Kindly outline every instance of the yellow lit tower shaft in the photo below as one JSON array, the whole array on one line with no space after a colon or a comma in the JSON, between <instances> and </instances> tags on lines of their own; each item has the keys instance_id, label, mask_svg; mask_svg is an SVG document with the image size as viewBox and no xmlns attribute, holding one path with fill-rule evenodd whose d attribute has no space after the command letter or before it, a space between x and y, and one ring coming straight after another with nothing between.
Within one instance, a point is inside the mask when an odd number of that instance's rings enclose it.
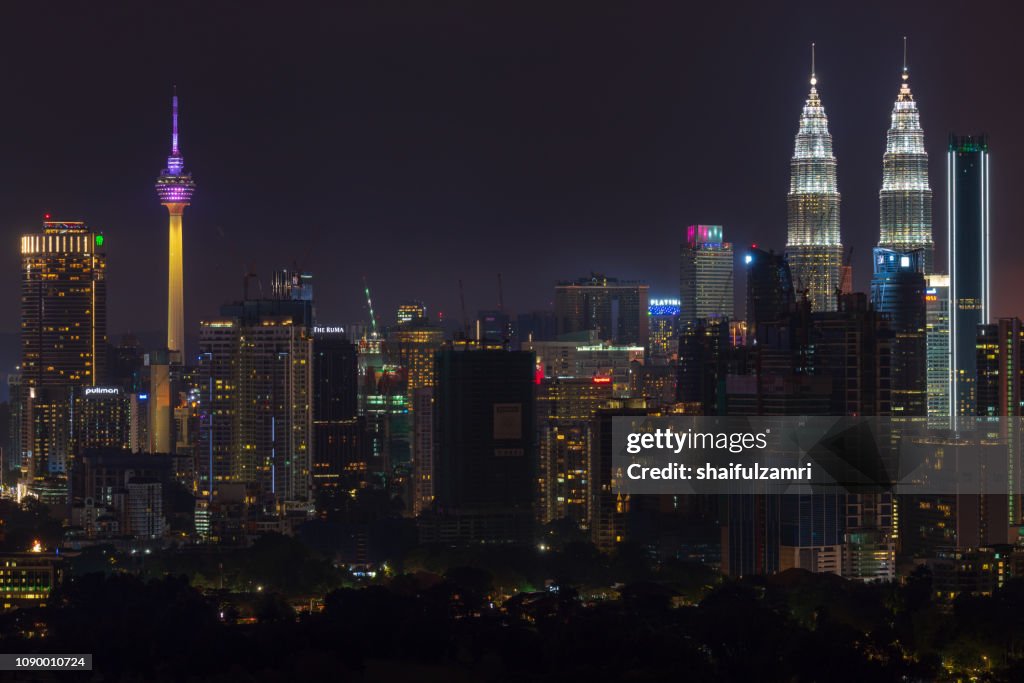
<instances>
[{"instance_id":1,"label":"yellow lit tower shaft","mask_svg":"<svg viewBox=\"0 0 1024 683\"><path fill-rule=\"evenodd\" d=\"M175 94L172 99L172 149L165 168L157 179L156 188L161 204L167 208L169 216L167 341L167 349L174 360L181 362L184 356L183 257L182 253L183 239L182 217L185 209L189 204L196 185L190 174L185 172L183 158L180 153L178 141L178 99Z\"/></svg>"}]
</instances>

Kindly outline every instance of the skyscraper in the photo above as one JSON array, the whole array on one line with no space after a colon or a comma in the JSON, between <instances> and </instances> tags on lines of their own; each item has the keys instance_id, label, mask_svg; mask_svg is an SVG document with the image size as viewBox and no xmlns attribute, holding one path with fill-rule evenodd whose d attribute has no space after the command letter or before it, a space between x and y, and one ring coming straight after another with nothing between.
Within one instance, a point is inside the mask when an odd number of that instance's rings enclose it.
<instances>
[{"instance_id":1,"label":"skyscraper","mask_svg":"<svg viewBox=\"0 0 1024 683\"><path fill-rule=\"evenodd\" d=\"M475 326L475 337L480 340L506 341L512 337L511 317L502 309L492 310L479 310Z\"/></svg>"},{"instance_id":2,"label":"skyscraper","mask_svg":"<svg viewBox=\"0 0 1024 683\"><path fill-rule=\"evenodd\" d=\"M420 388L435 386L435 354L441 347L444 340L444 331L424 317L414 319L396 326L389 330L386 345L388 359L407 372L407 396L411 399L412 392Z\"/></svg>"},{"instance_id":3,"label":"skyscraper","mask_svg":"<svg viewBox=\"0 0 1024 683\"><path fill-rule=\"evenodd\" d=\"M106 317L106 263L103 233L78 222L45 221L41 232L21 236L22 275L21 298L21 379L19 413L22 419L20 431L20 460L30 478L66 472L71 443L70 418L73 388L94 386L103 378L107 340Z\"/></svg>"},{"instance_id":4,"label":"skyscraper","mask_svg":"<svg viewBox=\"0 0 1024 683\"><path fill-rule=\"evenodd\" d=\"M951 405L953 416L974 416L977 410L976 378L977 374L976 337L979 324L987 323L990 311L989 264L989 154L987 137L950 135L947 161L947 182L950 295L950 339L952 380Z\"/></svg>"},{"instance_id":5,"label":"skyscraper","mask_svg":"<svg viewBox=\"0 0 1024 683\"><path fill-rule=\"evenodd\" d=\"M426 305L419 301L408 301L399 305L397 311L397 321L399 325L427 318Z\"/></svg>"},{"instance_id":6,"label":"skyscraper","mask_svg":"<svg viewBox=\"0 0 1024 683\"><path fill-rule=\"evenodd\" d=\"M874 308L887 319L893 335L892 352L892 412L895 417L914 417L927 415L927 368L926 337L927 317L925 295L925 277L922 272L926 251L920 248L905 253L880 247L873 250L874 274L871 283L871 301Z\"/></svg>"},{"instance_id":7,"label":"skyscraper","mask_svg":"<svg viewBox=\"0 0 1024 683\"><path fill-rule=\"evenodd\" d=\"M472 542L527 542L532 541L533 507L536 496L536 450L534 382L535 357L532 352L511 352L492 342L458 341L437 354L437 382L434 407L435 491L440 527L449 538Z\"/></svg>"},{"instance_id":8,"label":"skyscraper","mask_svg":"<svg viewBox=\"0 0 1024 683\"><path fill-rule=\"evenodd\" d=\"M658 364L664 364L677 356L678 348L678 338L680 326L680 299L651 299L649 307L650 329L650 337L648 351L648 356L651 361Z\"/></svg>"},{"instance_id":9,"label":"skyscraper","mask_svg":"<svg viewBox=\"0 0 1024 683\"><path fill-rule=\"evenodd\" d=\"M932 236L932 195L928 175L928 159L924 144L924 136L917 107L910 90L908 69L904 63L901 87L891 114L891 126L888 132L886 150L883 157L883 180L880 195L880 235L879 246L899 252L907 252L919 249L923 250L922 270L926 273L932 272L934 265L934 246Z\"/></svg>"},{"instance_id":10,"label":"skyscraper","mask_svg":"<svg viewBox=\"0 0 1024 683\"><path fill-rule=\"evenodd\" d=\"M172 99L172 129L171 154L168 158L166 168L161 171L155 186L161 204L167 208L169 217L168 286L167 348L179 363L184 356L183 264L182 257L182 217L185 207L189 206L195 187L191 174L184 172L184 160L180 153L178 141L178 99L175 94Z\"/></svg>"},{"instance_id":11,"label":"skyscraper","mask_svg":"<svg viewBox=\"0 0 1024 683\"><path fill-rule=\"evenodd\" d=\"M722 225L690 225L687 230L687 240L681 245L680 262L680 318L683 323L700 319L732 318L734 311L734 275L733 244L723 241Z\"/></svg>"},{"instance_id":12,"label":"skyscraper","mask_svg":"<svg viewBox=\"0 0 1024 683\"><path fill-rule=\"evenodd\" d=\"M540 437L539 449L540 453L538 479L540 485L538 518L545 524L560 518L569 518L583 529L589 524L587 490L590 481L587 458L590 435L589 423L598 408L612 398L612 384L599 377L585 377L559 376L544 379L537 388L537 415Z\"/></svg>"},{"instance_id":13,"label":"skyscraper","mask_svg":"<svg viewBox=\"0 0 1024 683\"><path fill-rule=\"evenodd\" d=\"M313 453L312 458L313 483L316 488L344 485L346 475L355 475L358 484L366 468L365 419L358 417L358 363L356 346L334 328L314 327L313 353L312 426Z\"/></svg>"},{"instance_id":14,"label":"skyscraper","mask_svg":"<svg viewBox=\"0 0 1024 683\"><path fill-rule=\"evenodd\" d=\"M989 438L998 436L1002 445L1006 448L1006 473L1009 496L988 496L986 502L994 514L1000 514L1002 506L1006 505L1006 526L1014 526L1020 524L1021 464L1021 417L1024 413L1024 325L1019 318L1001 318L996 322L980 325L977 334L977 401L978 415L992 419L1001 417L1014 419L996 420L988 431ZM993 518L993 530L999 534L998 521Z\"/></svg>"},{"instance_id":15,"label":"skyscraper","mask_svg":"<svg viewBox=\"0 0 1024 683\"><path fill-rule=\"evenodd\" d=\"M24 386L31 387L91 386L97 384L105 364L107 339L106 318L106 263L104 235L81 222L45 221L41 233L24 235L21 239L22 273L21 302L21 370Z\"/></svg>"},{"instance_id":16,"label":"skyscraper","mask_svg":"<svg viewBox=\"0 0 1024 683\"><path fill-rule=\"evenodd\" d=\"M310 328L312 302L299 300L249 300L221 307L221 318L202 322L197 383L200 407L200 449L196 459L200 494L213 500L223 484L233 482L245 485L267 512L282 512L288 503L302 504L310 499L310 446L312 429L313 341Z\"/></svg>"},{"instance_id":17,"label":"skyscraper","mask_svg":"<svg viewBox=\"0 0 1024 683\"><path fill-rule=\"evenodd\" d=\"M557 333L561 335L589 330L596 330L600 341L613 341L618 344L635 344L646 347L649 333L648 317L649 295L649 285L633 281L622 281L593 272L590 277L558 283L555 289L555 313L557 320Z\"/></svg>"},{"instance_id":18,"label":"skyscraper","mask_svg":"<svg viewBox=\"0 0 1024 683\"><path fill-rule=\"evenodd\" d=\"M926 276L925 302L926 308L927 384L927 413L929 426L936 428L951 428L951 414L950 403L952 380L950 365L950 335L949 276L945 274L931 274Z\"/></svg>"},{"instance_id":19,"label":"skyscraper","mask_svg":"<svg viewBox=\"0 0 1024 683\"><path fill-rule=\"evenodd\" d=\"M1024 403L1021 392L1024 387L1024 367L1021 363L1024 358L1024 323L1018 318L1000 318L997 322L980 325L977 332L978 378L978 415L987 417L1020 416L1024 413Z\"/></svg>"},{"instance_id":20,"label":"skyscraper","mask_svg":"<svg viewBox=\"0 0 1024 683\"><path fill-rule=\"evenodd\" d=\"M759 326L780 321L793 310L796 302L790 268L784 256L752 247L743 259L748 269L746 279L747 284L746 311L749 335L752 340L757 338Z\"/></svg>"},{"instance_id":21,"label":"skyscraper","mask_svg":"<svg viewBox=\"0 0 1024 683\"><path fill-rule=\"evenodd\" d=\"M814 311L831 311L837 309L837 291L840 286L842 247L840 236L840 195L837 189L836 164L826 114L816 89L816 80L812 56L811 88L801 116L791 164L791 180L787 204L788 214L788 236L786 255L797 291L806 292Z\"/></svg>"}]
</instances>

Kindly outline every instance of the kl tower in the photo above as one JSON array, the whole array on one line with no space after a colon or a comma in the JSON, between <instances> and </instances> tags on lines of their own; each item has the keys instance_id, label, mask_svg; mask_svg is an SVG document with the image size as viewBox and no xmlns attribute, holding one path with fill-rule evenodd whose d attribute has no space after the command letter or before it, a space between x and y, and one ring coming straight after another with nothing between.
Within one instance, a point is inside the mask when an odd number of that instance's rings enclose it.
<instances>
[{"instance_id":1,"label":"kl tower","mask_svg":"<svg viewBox=\"0 0 1024 683\"><path fill-rule=\"evenodd\" d=\"M155 188L161 204L167 208L169 216L167 347L172 362L182 363L184 357L183 265L182 248L182 218L185 207L189 206L195 187L191 174L184 172L184 161L179 149L178 128L178 99L175 91L172 100L172 126L171 153L167 160L167 167L160 172Z\"/></svg>"}]
</instances>

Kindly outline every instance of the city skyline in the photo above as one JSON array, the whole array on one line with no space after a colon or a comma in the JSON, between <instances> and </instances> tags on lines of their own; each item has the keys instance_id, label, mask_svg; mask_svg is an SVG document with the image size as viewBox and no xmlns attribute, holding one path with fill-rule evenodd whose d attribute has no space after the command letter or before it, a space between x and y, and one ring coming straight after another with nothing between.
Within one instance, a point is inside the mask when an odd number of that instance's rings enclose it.
<instances>
[{"instance_id":1,"label":"city skyline","mask_svg":"<svg viewBox=\"0 0 1024 683\"><path fill-rule=\"evenodd\" d=\"M818 74L829 83L828 102L844 205L844 241L854 247L855 288L863 291L870 276L871 215L877 216L878 156L884 145L893 81L900 72L902 32L910 35L909 59L928 137L931 176L942 172L939 145L948 130L987 131L993 140L993 229L1013 223L1006 170L1019 144L1010 130L987 124L999 111L974 111L972 120L960 110L969 92L997 79L1003 64L948 63L934 44L954 25L938 16L877 33L892 49L867 51L828 30L808 31L806 41L788 34L772 42L784 58L769 67L731 68L698 52L668 64L687 64L677 79L645 77L627 84L613 111L629 125L617 126L602 113L593 121L575 119L544 76L534 85L547 88L551 121L504 110L510 98L527 84L516 79L467 99L440 92L422 126L442 126L437 113L447 111L458 121L499 127L515 138L536 133L549 143L515 156L502 181L490 168L472 185L430 188L445 178L464 178L464 166L435 178L423 172L414 184L409 176L431 159L447 171L468 153L477 128L446 129L449 146L427 155L408 131L401 146L384 146L379 131L420 111L411 100L354 97L371 91L368 74L339 74L335 82L350 85L353 97L344 99L375 133L364 143L358 126L340 126L317 144L310 132L322 131L328 109L294 98L296 89L255 88L255 76L218 93L194 71L202 56L210 56L213 73L230 61L228 46L203 46L182 65L160 68L128 109L103 84L93 87L97 112L76 112L78 125L90 127L90 146L120 151L101 162L91 178L68 179L55 161L42 190L31 188L8 206L6 240L35 225L44 211L64 220L87 220L111 237L111 331L162 332L162 316L141 305L142 290L163 286L139 256L139 249L156 249L160 217L142 190L155 156L165 154L166 88L176 82L188 96L189 118L185 125L192 163L208 189L193 209L184 252L190 281L186 284L186 335L196 337L199 318L214 316L218 304L241 297L240 280L251 264L267 279L272 268L295 263L317 274L323 319L345 324L364 317L360 280L365 273L381 311L391 311L401 299L422 298L432 313L458 318L458 278L465 280L468 310L493 308L497 298L496 272L504 273L508 309L524 312L550 304L554 281L592 270L650 283L652 295L672 295L675 269L671 259L651 259L650 245L678 243L686 225L701 222L723 224L740 251L752 241L782 251L784 239L786 165L793 132L792 101L804 95L807 44L818 42ZM746 170L737 182L752 201L738 208L720 196L729 187L718 171L737 151L715 160L691 132L723 125L679 108L710 82L713 95L729 101L738 85L763 103L764 123L742 133L737 143L754 141L759 188ZM499 234L547 234L550 248L488 250L484 242L454 248L461 266L448 280L431 276L431 268L461 231L483 223ZM540 156L549 155L559 166L582 147L609 143L618 165L613 178L605 160L571 174L558 185L538 170ZM39 135L20 135L48 152L55 143L69 142L67 119L53 111L33 125ZM609 84L636 77L638 67L666 68L648 48L608 75ZM1000 293L1014 276L994 258L994 316L1014 313ZM437 59L452 59L461 47L478 47L458 16L440 16L434 22L452 26L461 41ZM296 180L258 172L260 158L286 160ZM640 225L645 236L609 251L600 244ZM507 50L494 58L515 63L542 58L525 48L521 55ZM266 137L284 108L285 144ZM406 77L411 55L397 52L389 69ZM394 261L408 262L415 252L408 278L390 278ZM580 56L563 55L570 66L599 55L586 43ZM587 20L608 32L612 12L597 12ZM240 41L269 18L255 10ZM408 21L382 12L378 19L409 30ZM630 163L621 164L629 140L639 146ZM656 115L654 131L643 130L634 121ZM107 193L85 192L92 182L118 188ZM503 38L496 15L479 19ZM313 124L307 132L285 125L305 118ZM599 197L611 181L622 189L611 198ZM149 157L148 172L136 173L136 157ZM704 173L677 171L681 157ZM940 202L934 229L941 233L945 221ZM380 234L395 235L386 248L373 241ZM259 193L264 211L254 211L250 193ZM514 188L522 182L523 202L510 201ZM456 79L478 80L481 74L457 72ZM73 158L79 147L63 144L61 152ZM16 302L3 301L0 312L12 313ZM655 45L675 50L659 32ZM286 74L272 74L269 84L289 79ZM507 158L511 149L493 150L497 159ZM132 71L122 66L111 83ZM581 87L598 76L581 74ZM640 191L637 178L653 182ZM940 236L938 263L946 247ZM622 28L625 42L636 36ZM345 267L352 256L360 266ZM249 135L258 126L264 137Z\"/></svg>"}]
</instances>

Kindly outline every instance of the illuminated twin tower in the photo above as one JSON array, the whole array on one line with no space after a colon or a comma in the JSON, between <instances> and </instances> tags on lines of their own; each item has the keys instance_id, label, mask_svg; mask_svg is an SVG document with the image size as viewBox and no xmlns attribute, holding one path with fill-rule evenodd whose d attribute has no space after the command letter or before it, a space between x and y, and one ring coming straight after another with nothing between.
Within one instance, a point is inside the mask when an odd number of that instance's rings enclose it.
<instances>
[{"instance_id":1,"label":"illuminated twin tower","mask_svg":"<svg viewBox=\"0 0 1024 683\"><path fill-rule=\"evenodd\" d=\"M171 153L167 160L167 167L162 170L156 182L156 191L162 205L167 208L169 216L167 347L172 360L181 363L184 359L184 316L183 293L182 218L185 209L190 203L195 187L191 174L184 172L184 161L179 148L178 125L178 99L175 93L172 99L172 126Z\"/></svg>"},{"instance_id":2,"label":"illuminated twin tower","mask_svg":"<svg viewBox=\"0 0 1024 683\"><path fill-rule=\"evenodd\" d=\"M827 116L816 88L817 82L812 44L811 88L801 115L791 166L791 179L788 197L788 237L786 253L796 289L806 292L814 311L831 311L837 308L837 293L850 285L843 281L843 250L840 234L840 195L837 188L837 163L833 151ZM907 68L904 63L901 87L893 109L883 162L883 181L880 193L880 246L900 251L924 249L924 272L931 272L933 264L932 219L932 195L928 178L927 156L917 108L910 91Z\"/></svg>"}]
</instances>

